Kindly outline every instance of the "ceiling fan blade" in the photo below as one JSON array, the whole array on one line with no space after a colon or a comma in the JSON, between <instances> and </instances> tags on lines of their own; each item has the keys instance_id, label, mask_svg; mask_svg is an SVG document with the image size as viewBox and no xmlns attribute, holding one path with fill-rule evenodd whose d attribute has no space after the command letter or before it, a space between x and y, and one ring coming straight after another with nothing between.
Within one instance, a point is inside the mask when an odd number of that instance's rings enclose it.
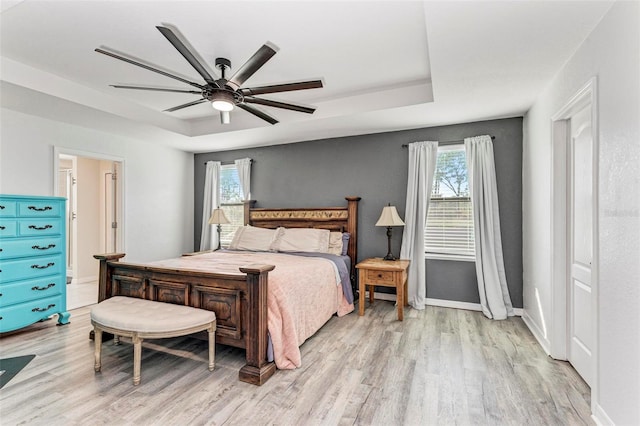
<instances>
[{"instance_id":1,"label":"ceiling fan blade","mask_svg":"<svg viewBox=\"0 0 640 426\"><path fill-rule=\"evenodd\" d=\"M177 89L161 88L157 88L137 86L121 85L109 85L112 87L122 89L129 89L142 90L153 91L172 92L179 93L198 94L202 94L202 91L197 91Z\"/></svg>"},{"instance_id":2,"label":"ceiling fan blade","mask_svg":"<svg viewBox=\"0 0 640 426\"><path fill-rule=\"evenodd\" d=\"M245 95L257 95L274 93L281 92L301 90L318 88L322 88L323 84L322 80L313 80L309 81L279 84L250 88L243 88L239 90Z\"/></svg>"},{"instance_id":3,"label":"ceiling fan blade","mask_svg":"<svg viewBox=\"0 0 640 426\"><path fill-rule=\"evenodd\" d=\"M95 51L99 53L103 54L140 67L177 80L195 87L202 89L205 87L197 83L192 82L185 79L155 68L130 59L111 52L109 52L99 48L96 48Z\"/></svg>"},{"instance_id":4,"label":"ceiling fan blade","mask_svg":"<svg viewBox=\"0 0 640 426\"><path fill-rule=\"evenodd\" d=\"M173 32L170 28L159 26L155 26L178 51L203 78L206 82L219 87L215 80L200 62L196 58L194 55Z\"/></svg>"},{"instance_id":5,"label":"ceiling fan blade","mask_svg":"<svg viewBox=\"0 0 640 426\"><path fill-rule=\"evenodd\" d=\"M249 78L269 60L272 56L276 54L277 49L274 45L264 44L248 61L239 68L227 83L231 87L236 90Z\"/></svg>"},{"instance_id":6,"label":"ceiling fan blade","mask_svg":"<svg viewBox=\"0 0 640 426\"><path fill-rule=\"evenodd\" d=\"M268 122L273 125L278 123L278 120L273 117L270 115L258 109L245 104L237 104L238 107L264 120Z\"/></svg>"},{"instance_id":7,"label":"ceiling fan blade","mask_svg":"<svg viewBox=\"0 0 640 426\"><path fill-rule=\"evenodd\" d=\"M257 104L279 108L295 111L311 114L313 114L316 108L293 104L276 101L267 99L260 98L256 98L245 96L244 98L244 102L249 103Z\"/></svg>"},{"instance_id":8,"label":"ceiling fan blade","mask_svg":"<svg viewBox=\"0 0 640 426\"><path fill-rule=\"evenodd\" d=\"M181 109L196 105L205 102L209 101L208 100L204 98L184 104L174 107L164 110L164 112L172 112Z\"/></svg>"}]
</instances>

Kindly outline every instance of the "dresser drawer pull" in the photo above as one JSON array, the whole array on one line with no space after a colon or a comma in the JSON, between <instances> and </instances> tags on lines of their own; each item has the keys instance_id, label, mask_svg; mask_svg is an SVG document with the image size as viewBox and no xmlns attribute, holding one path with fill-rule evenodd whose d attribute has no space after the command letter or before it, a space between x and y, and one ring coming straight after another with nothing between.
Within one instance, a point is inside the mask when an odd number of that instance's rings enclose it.
<instances>
[{"instance_id":1,"label":"dresser drawer pull","mask_svg":"<svg viewBox=\"0 0 640 426\"><path fill-rule=\"evenodd\" d=\"M382 274L378 274L378 278L382 278Z\"/></svg>"},{"instance_id":2,"label":"dresser drawer pull","mask_svg":"<svg viewBox=\"0 0 640 426\"><path fill-rule=\"evenodd\" d=\"M5 206L4 205L0 205L0 210L6 209L5 208Z\"/></svg>"},{"instance_id":3,"label":"dresser drawer pull","mask_svg":"<svg viewBox=\"0 0 640 426\"><path fill-rule=\"evenodd\" d=\"M44 230L49 229L53 227L52 225L46 225L43 227L38 227L34 225L29 225L28 229L40 230Z\"/></svg>"},{"instance_id":4,"label":"dresser drawer pull","mask_svg":"<svg viewBox=\"0 0 640 426\"><path fill-rule=\"evenodd\" d=\"M46 206L42 208L38 208L35 206L28 206L29 211L30 210L39 211L45 211L52 210L52 207L50 206Z\"/></svg>"},{"instance_id":5,"label":"dresser drawer pull","mask_svg":"<svg viewBox=\"0 0 640 426\"><path fill-rule=\"evenodd\" d=\"M35 291L43 291L55 286L55 283L49 283L46 287L42 287L36 286L32 287L31 289Z\"/></svg>"},{"instance_id":6,"label":"dresser drawer pull","mask_svg":"<svg viewBox=\"0 0 640 426\"><path fill-rule=\"evenodd\" d=\"M44 308L34 308L33 307L32 312L44 312L56 306L55 304L49 304L48 307Z\"/></svg>"},{"instance_id":7,"label":"dresser drawer pull","mask_svg":"<svg viewBox=\"0 0 640 426\"><path fill-rule=\"evenodd\" d=\"M4 230L7 228L4 226L0 226L0 230Z\"/></svg>"},{"instance_id":8,"label":"dresser drawer pull","mask_svg":"<svg viewBox=\"0 0 640 426\"><path fill-rule=\"evenodd\" d=\"M57 247L56 246L55 244L50 244L46 247L42 247L38 245L36 245L32 246L32 249L39 250L47 250L53 248Z\"/></svg>"},{"instance_id":9,"label":"dresser drawer pull","mask_svg":"<svg viewBox=\"0 0 640 426\"><path fill-rule=\"evenodd\" d=\"M54 262L50 262L46 265L35 265L37 264L31 265L32 270L33 269L45 269L55 265L55 263Z\"/></svg>"}]
</instances>

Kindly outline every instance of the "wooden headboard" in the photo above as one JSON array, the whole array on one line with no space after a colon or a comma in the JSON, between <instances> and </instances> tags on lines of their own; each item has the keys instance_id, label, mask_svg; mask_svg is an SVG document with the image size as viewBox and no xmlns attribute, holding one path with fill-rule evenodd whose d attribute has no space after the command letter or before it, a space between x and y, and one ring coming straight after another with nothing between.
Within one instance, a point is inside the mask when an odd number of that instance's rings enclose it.
<instances>
[{"instance_id":1,"label":"wooden headboard","mask_svg":"<svg viewBox=\"0 0 640 426\"><path fill-rule=\"evenodd\" d=\"M351 260L351 267L352 285L354 284L355 268L357 261L357 238L358 216L358 203L361 197L345 197L348 206L342 207L298 208L254 208L255 200L245 201L245 224L258 227L274 229L278 227L295 228L312 228L327 229L338 232L350 232L348 251L347 252Z\"/></svg>"}]
</instances>

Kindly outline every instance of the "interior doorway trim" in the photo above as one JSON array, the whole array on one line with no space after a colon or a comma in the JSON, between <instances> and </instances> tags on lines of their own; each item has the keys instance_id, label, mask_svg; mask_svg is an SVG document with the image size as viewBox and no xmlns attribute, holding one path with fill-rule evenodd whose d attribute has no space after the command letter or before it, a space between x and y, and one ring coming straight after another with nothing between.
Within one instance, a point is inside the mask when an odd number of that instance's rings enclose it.
<instances>
[{"instance_id":1,"label":"interior doorway trim","mask_svg":"<svg viewBox=\"0 0 640 426\"><path fill-rule=\"evenodd\" d=\"M121 165L120 175L121 182L119 195L120 205L118 206L120 221L118 225L117 252L126 252L125 241L125 230L126 224L124 220L124 212L127 210L125 205L126 201L125 175L126 170L124 158L106 154L74 149L70 148L54 146L53 149L53 176L54 174L52 193L55 194L58 187L58 172L60 155L68 155L72 156L90 158L98 160L105 160L115 162L119 162Z\"/></svg>"},{"instance_id":2,"label":"interior doorway trim","mask_svg":"<svg viewBox=\"0 0 640 426\"><path fill-rule=\"evenodd\" d=\"M566 360L568 355L568 334L567 330L568 314L568 274L567 267L568 251L567 242L568 184L567 173L568 149L570 133L569 120L572 116L586 106L591 104L591 115L593 144L592 161L592 191L594 199L592 206L592 230L593 242L591 311L592 315L591 327L593 347L591 348L592 360L591 408L593 414L598 406L599 397L598 393L599 373L598 363L599 355L599 335L598 331L599 317L598 307L599 295L599 258L598 207L598 162L599 140L597 90L597 80L594 76L581 88L568 101L551 119L552 142L551 151L551 186L550 190L551 200L551 305L550 338L550 354L552 358Z\"/></svg>"}]
</instances>

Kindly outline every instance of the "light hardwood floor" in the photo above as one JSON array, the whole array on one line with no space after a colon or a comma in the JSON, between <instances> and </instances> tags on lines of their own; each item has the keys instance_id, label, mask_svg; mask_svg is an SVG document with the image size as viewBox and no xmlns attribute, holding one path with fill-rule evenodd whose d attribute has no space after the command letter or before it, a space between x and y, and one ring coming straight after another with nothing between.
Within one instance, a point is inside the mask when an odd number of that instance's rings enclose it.
<instances>
[{"instance_id":1,"label":"light hardwood floor","mask_svg":"<svg viewBox=\"0 0 640 426\"><path fill-rule=\"evenodd\" d=\"M479 312L430 307L423 311L406 309L404 322L397 321L393 302L377 301L360 318L356 312L342 318L333 318L313 337L302 346L303 366L297 370L279 371L263 386L258 387L237 381L238 370L244 363L243 351L217 345L215 372L207 371L207 342L188 337L145 342L143 346L142 384L132 387L133 351L129 343L114 347L110 341L103 346L102 373L93 372L93 342L87 338L90 330L89 307L73 310L70 325L59 327L52 320L0 337L0 358L36 354L36 358L0 391L0 424L5 425L21 424L72 425L124 424L191 425L205 424L246 426L267 424L290 425L548 425L590 424L589 389L569 364L548 359L520 318L497 321L486 320Z\"/></svg>"}]
</instances>

